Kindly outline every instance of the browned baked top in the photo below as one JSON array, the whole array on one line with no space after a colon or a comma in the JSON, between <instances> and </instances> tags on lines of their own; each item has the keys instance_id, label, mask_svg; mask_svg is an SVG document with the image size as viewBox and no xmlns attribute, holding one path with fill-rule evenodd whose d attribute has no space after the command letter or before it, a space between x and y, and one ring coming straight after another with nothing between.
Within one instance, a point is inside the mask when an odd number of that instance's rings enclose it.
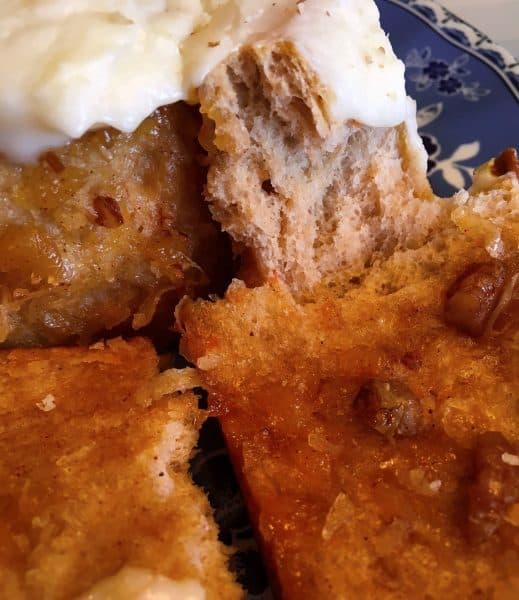
<instances>
[{"instance_id":1,"label":"browned baked top","mask_svg":"<svg viewBox=\"0 0 519 600\"><path fill-rule=\"evenodd\" d=\"M93 347L0 351L0 598L12 600L69 600L90 589L94 584L126 567L140 568L178 580L192 579L201 583L209 600L240 598L242 593L227 569L225 552L219 543L209 504L202 491L194 485L188 473L188 460L198 438L198 427L204 418L192 393L175 394L174 372L158 375L157 357L150 343L139 338L127 343L119 339Z\"/></svg>"},{"instance_id":2,"label":"browned baked top","mask_svg":"<svg viewBox=\"0 0 519 600\"><path fill-rule=\"evenodd\" d=\"M276 284L252 290L236 284L222 302L185 304L180 312L185 354L196 362L208 386L213 409L218 415L281 599L352 598L514 598L519 592L519 311L517 243L517 187L510 178L502 193L484 194L472 200L463 197L449 224L423 248L399 254L365 274L363 281L355 278L342 298L329 289L305 304L298 304L286 290Z\"/></svg>"}]
</instances>

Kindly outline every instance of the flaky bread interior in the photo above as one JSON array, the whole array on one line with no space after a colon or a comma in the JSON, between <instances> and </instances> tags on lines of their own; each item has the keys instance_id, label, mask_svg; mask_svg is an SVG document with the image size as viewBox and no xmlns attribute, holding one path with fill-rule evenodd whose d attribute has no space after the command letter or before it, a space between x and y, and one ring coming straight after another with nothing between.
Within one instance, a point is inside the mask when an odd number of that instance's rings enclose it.
<instances>
[{"instance_id":1,"label":"flaky bread interior","mask_svg":"<svg viewBox=\"0 0 519 600\"><path fill-rule=\"evenodd\" d=\"M360 267L397 248L420 245L442 214L442 206L431 201L432 194L426 180L422 157L410 138L405 124L391 128L367 127L353 121L340 123L333 120L324 101L320 83L290 42L278 42L270 45L246 46L215 68L206 79L199 91L204 123L200 141L208 149L210 166L205 194L214 217L241 247L248 250L264 279L275 272L295 291L305 290L339 268Z\"/></svg>"},{"instance_id":2,"label":"flaky bread interior","mask_svg":"<svg viewBox=\"0 0 519 600\"><path fill-rule=\"evenodd\" d=\"M188 390L196 384L189 371L157 373L158 359L150 343L139 338L127 343L119 339L91 348L57 348L41 350L0 351L0 480L3 517L0 524L0 597L12 600L67 600L89 591L95 584L122 571L125 577L143 571L178 581L195 580L205 589L207 600L227 600L243 597L227 567L228 551L217 541L217 530L209 503L202 490L194 485L187 469L204 415L197 407L196 396ZM125 589L133 597L136 589Z\"/></svg>"}]
</instances>

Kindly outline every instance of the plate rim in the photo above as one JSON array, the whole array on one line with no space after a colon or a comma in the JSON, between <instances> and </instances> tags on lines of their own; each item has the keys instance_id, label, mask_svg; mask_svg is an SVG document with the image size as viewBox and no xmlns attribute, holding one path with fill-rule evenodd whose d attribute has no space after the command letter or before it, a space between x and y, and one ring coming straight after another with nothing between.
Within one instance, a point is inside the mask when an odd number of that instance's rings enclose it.
<instances>
[{"instance_id":1,"label":"plate rim","mask_svg":"<svg viewBox=\"0 0 519 600\"><path fill-rule=\"evenodd\" d=\"M385 0L407 11L419 19L454 46L470 54L490 67L503 81L515 99L519 104L519 61L506 49L492 41L490 37L439 3L435 0ZM456 34L461 34L468 43L463 43L456 39ZM495 54L496 58L492 60L486 52ZM426 13L434 16L434 18L428 17ZM499 64L500 61L504 67Z\"/></svg>"}]
</instances>

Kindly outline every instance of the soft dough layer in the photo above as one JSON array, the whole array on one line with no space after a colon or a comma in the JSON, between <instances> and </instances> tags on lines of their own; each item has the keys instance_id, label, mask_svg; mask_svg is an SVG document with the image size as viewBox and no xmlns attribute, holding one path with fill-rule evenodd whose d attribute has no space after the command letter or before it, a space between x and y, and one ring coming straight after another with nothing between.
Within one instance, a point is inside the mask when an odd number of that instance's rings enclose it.
<instances>
[{"instance_id":1,"label":"soft dough layer","mask_svg":"<svg viewBox=\"0 0 519 600\"><path fill-rule=\"evenodd\" d=\"M396 248L416 246L423 242L442 214L442 205L431 201L432 193L426 178L425 153L417 134L414 104L409 100L407 120L392 127L372 127L351 119L338 120L325 100L328 91L310 63L288 39L247 45L223 62L208 75L199 91L204 124L200 141L208 149L210 164L206 192L213 216L232 237L247 263L244 267L262 281L276 273L295 292L305 291L341 268L360 268L381 256L387 256ZM345 66L344 79L347 88L348 70Z\"/></svg>"}]
</instances>

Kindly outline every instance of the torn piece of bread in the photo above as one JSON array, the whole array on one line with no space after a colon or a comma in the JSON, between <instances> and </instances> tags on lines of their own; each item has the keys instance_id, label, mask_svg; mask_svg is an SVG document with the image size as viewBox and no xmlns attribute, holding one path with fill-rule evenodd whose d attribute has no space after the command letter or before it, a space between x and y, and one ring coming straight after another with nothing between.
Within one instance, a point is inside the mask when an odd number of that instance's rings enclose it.
<instances>
[{"instance_id":1,"label":"torn piece of bread","mask_svg":"<svg viewBox=\"0 0 519 600\"><path fill-rule=\"evenodd\" d=\"M211 219L201 193L206 170L198 163L199 146L197 142L200 120L197 110L181 103L159 109L134 132L126 134L109 128L87 133L80 139L43 155L37 164L18 165L0 157L0 344L8 347L87 343L116 328L116 332L138 330L149 324L166 303L168 310L157 318L163 330L171 325L171 306L186 293L200 293L224 278L226 256L231 253L225 238Z\"/></svg>"},{"instance_id":2,"label":"torn piece of bread","mask_svg":"<svg viewBox=\"0 0 519 600\"><path fill-rule=\"evenodd\" d=\"M139 338L126 343L119 339L90 348L1 351L0 356L0 474L2 517L0 525L0 597L12 599L57 600L79 597L95 600L135 599L161 592L162 597L225 600L243 597L227 567L227 552L217 540L217 531L208 501L188 475L188 461L197 442L199 427L204 418L192 392L176 393L197 384L190 371L158 373L158 359L149 343Z\"/></svg>"},{"instance_id":3,"label":"torn piece of bread","mask_svg":"<svg viewBox=\"0 0 519 600\"><path fill-rule=\"evenodd\" d=\"M325 288L313 302L301 303L279 282L250 290L236 282L222 302L184 302L177 314L184 330L183 351L197 365L210 395L210 407L218 414L278 595L284 599L349 598L516 598L519 593L519 259L519 181L512 173L473 196L461 191L453 200L449 225L435 232L430 242L420 248L397 252L388 260L367 270L362 280L353 279L341 297Z\"/></svg>"},{"instance_id":4,"label":"torn piece of bread","mask_svg":"<svg viewBox=\"0 0 519 600\"><path fill-rule=\"evenodd\" d=\"M421 245L442 214L443 205L434 202L425 174L426 154L418 136L413 103L406 98L403 63L394 55L373 0L289 0L245 2L238 0L131 7L119 0L110 9L101 2L93 17L91 7L75 6L54 10L43 0L35 0L39 10L30 10L18 1L1 13L12 33L4 47L16 59L3 68L14 101L0 107L0 193L0 344L7 347L86 343L104 336L141 330L154 320L166 331L172 307L181 295L206 293L206 283L224 283L233 267L227 242L200 197L206 173L197 160L198 136L208 151L206 193L214 218L230 233L242 258L241 273L250 283L278 273L294 292L305 291L340 268L360 268L397 248ZM37 31L42 62L27 61L26 46L19 40ZM144 44L135 61L117 49L124 39L127 46L133 34ZM70 52L71 31L87 26L91 34ZM109 123L128 133L153 108L157 110L130 134L106 127ZM37 163L20 165L12 161L34 159L47 147ZM56 67L41 70L47 59ZM201 132L198 105L205 121ZM113 10L122 17L114 22Z\"/></svg>"},{"instance_id":5,"label":"torn piece of bread","mask_svg":"<svg viewBox=\"0 0 519 600\"><path fill-rule=\"evenodd\" d=\"M200 141L208 150L210 164L206 192L213 216L232 237L241 251L260 273L260 280L277 273L295 292L306 290L340 268L358 268L401 247L421 245L442 214L443 205L431 201L432 194L426 179L424 151L417 136L413 102L409 101L407 120L393 127L372 127L353 120L339 121L333 116L325 99L327 91L317 75L291 42L278 40L268 43L246 45L214 69L205 80L199 91L204 123ZM348 68L345 64L343 80L336 85L348 86Z\"/></svg>"}]
</instances>

